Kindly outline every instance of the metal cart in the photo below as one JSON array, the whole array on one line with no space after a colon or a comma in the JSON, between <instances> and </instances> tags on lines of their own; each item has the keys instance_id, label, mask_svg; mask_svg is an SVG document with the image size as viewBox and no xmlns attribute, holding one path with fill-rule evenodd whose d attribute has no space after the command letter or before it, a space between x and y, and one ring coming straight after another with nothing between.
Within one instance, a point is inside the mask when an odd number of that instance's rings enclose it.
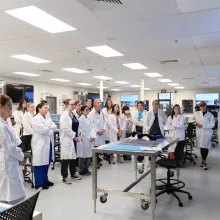
<instances>
[{"instance_id":1,"label":"metal cart","mask_svg":"<svg viewBox=\"0 0 220 220\"><path fill-rule=\"evenodd\" d=\"M155 220L156 200L156 167L157 169L156 162L156 157L161 153L158 151L136 151L114 150L109 150L104 147L108 145L104 145L93 149L92 155L93 157L92 174L93 192L94 208L94 212L96 212L96 204L97 196L98 192L102 193L100 200L101 203L106 203L107 201L108 194L113 194L123 196L136 198L140 199L141 203L141 207L143 210L147 210L149 208L149 204L151 204L152 212L152 220ZM110 189L102 189L97 187L98 180L97 179L97 154L117 154L130 155L134 155L135 180L135 181L131 183L128 187L121 191ZM151 194L149 195L135 193L129 192L130 190L145 178L145 177L150 174L151 174ZM137 177L137 156L146 156L151 157L151 168L138 178ZM164 151L168 149L171 146L179 141L179 139L177 138L169 138L165 140L167 141L165 145L162 149Z\"/></svg>"}]
</instances>

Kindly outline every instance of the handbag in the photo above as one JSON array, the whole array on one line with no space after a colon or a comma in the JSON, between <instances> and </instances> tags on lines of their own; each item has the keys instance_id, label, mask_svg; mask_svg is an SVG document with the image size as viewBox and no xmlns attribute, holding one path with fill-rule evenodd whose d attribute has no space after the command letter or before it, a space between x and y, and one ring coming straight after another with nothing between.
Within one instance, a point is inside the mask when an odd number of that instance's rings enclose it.
<instances>
[{"instance_id":1,"label":"handbag","mask_svg":"<svg viewBox=\"0 0 220 220\"><path fill-rule=\"evenodd\" d=\"M23 152L26 152L31 150L31 143L32 135L24 135L26 136L21 136L21 138L20 138L22 142L22 147L21 147Z\"/></svg>"}]
</instances>

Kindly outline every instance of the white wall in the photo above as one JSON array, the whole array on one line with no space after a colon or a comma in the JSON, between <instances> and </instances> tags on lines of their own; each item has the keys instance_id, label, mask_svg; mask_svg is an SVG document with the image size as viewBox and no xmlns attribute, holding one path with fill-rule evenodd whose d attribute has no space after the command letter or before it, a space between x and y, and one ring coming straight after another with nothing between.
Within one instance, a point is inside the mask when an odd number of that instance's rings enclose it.
<instances>
[{"instance_id":1,"label":"white wall","mask_svg":"<svg viewBox=\"0 0 220 220\"><path fill-rule=\"evenodd\" d=\"M73 91L77 91L80 89L64 85L60 85L49 83L45 83L36 81L20 79L16 78L2 77L0 75L0 80L2 80L4 81L4 85L7 83L15 83L22 84L33 85L34 87L34 103L37 104L39 103L41 98L46 98L42 95L46 93L51 93L53 97L54 96L57 97L57 109L58 113L61 113L62 111L62 106L59 106L59 100L60 98L61 100L63 95L67 96L67 98L75 98L77 97L73 95ZM89 91L83 88L80 90L83 91L87 92ZM14 109L17 106L13 106ZM89 92L93 92L95 91L91 91Z\"/></svg>"},{"instance_id":2,"label":"white wall","mask_svg":"<svg viewBox=\"0 0 220 220\"><path fill-rule=\"evenodd\" d=\"M220 93L220 88L211 88L209 89L204 89L186 90L175 90L178 92L173 94L173 104L179 104L181 107L182 103L182 100L185 99L191 99L193 100L193 104L195 107L196 99L196 94L199 93ZM120 96L123 95L127 95L138 94L140 98L140 92L136 91L138 92L113 92L112 91L111 96L113 103L121 104L120 103ZM149 100L149 107L151 111L151 104L153 100L158 98L158 93L160 93L160 91L145 91L144 98L145 96L145 100Z\"/></svg>"}]
</instances>

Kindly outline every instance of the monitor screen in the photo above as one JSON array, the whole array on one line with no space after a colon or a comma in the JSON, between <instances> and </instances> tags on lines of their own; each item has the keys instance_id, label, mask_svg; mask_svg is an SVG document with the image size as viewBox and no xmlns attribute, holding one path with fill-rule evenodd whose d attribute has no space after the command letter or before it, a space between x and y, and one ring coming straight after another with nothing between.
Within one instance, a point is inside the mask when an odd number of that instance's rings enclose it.
<instances>
[{"instance_id":1,"label":"monitor screen","mask_svg":"<svg viewBox=\"0 0 220 220\"><path fill-rule=\"evenodd\" d=\"M25 92L24 96L25 100L29 103L33 103L34 101L34 87L32 86L27 86L26 84L25 88Z\"/></svg>"},{"instance_id":2,"label":"monitor screen","mask_svg":"<svg viewBox=\"0 0 220 220\"><path fill-rule=\"evenodd\" d=\"M121 95L121 103L124 102L125 102L127 106L135 106L135 104L138 100L138 95Z\"/></svg>"},{"instance_id":3,"label":"monitor screen","mask_svg":"<svg viewBox=\"0 0 220 220\"><path fill-rule=\"evenodd\" d=\"M11 98L13 103L20 103L18 102L25 97L23 97L24 93L24 86L19 84L6 84L6 94Z\"/></svg>"},{"instance_id":4,"label":"monitor screen","mask_svg":"<svg viewBox=\"0 0 220 220\"><path fill-rule=\"evenodd\" d=\"M204 94L196 94L196 105L200 105L198 104L202 101L206 102L207 105L219 105L219 93L208 93Z\"/></svg>"},{"instance_id":5,"label":"monitor screen","mask_svg":"<svg viewBox=\"0 0 220 220\"><path fill-rule=\"evenodd\" d=\"M159 100L170 100L171 98L171 93L159 93L158 96Z\"/></svg>"}]
</instances>

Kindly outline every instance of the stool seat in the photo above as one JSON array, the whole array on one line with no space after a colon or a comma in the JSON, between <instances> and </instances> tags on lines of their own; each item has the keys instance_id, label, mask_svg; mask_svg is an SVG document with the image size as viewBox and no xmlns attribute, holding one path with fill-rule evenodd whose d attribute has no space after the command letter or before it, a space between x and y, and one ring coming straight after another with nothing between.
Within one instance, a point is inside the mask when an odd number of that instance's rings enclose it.
<instances>
[{"instance_id":1,"label":"stool seat","mask_svg":"<svg viewBox=\"0 0 220 220\"><path fill-rule=\"evenodd\" d=\"M177 168L177 165L176 160L172 159L168 159L162 158L164 159L161 159L157 161L156 160L156 164L162 167L164 167L168 169L172 169Z\"/></svg>"}]
</instances>

